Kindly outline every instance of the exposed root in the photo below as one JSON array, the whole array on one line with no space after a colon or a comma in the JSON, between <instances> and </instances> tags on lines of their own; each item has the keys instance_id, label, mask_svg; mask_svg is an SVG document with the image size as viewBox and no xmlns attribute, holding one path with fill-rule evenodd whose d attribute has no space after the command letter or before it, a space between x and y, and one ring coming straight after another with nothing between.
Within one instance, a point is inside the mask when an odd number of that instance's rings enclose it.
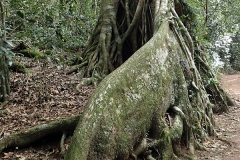
<instances>
[{"instance_id":1,"label":"exposed root","mask_svg":"<svg viewBox=\"0 0 240 160\"><path fill-rule=\"evenodd\" d=\"M65 151L64 142L66 138L66 132L64 132L61 138L60 145L61 150L61 154L64 155L65 153Z\"/></svg>"},{"instance_id":2,"label":"exposed root","mask_svg":"<svg viewBox=\"0 0 240 160\"><path fill-rule=\"evenodd\" d=\"M135 150L134 149L133 155L137 157L137 156L143 152L145 152L146 151L148 146L147 145L147 139L145 138L144 137L142 141L138 146Z\"/></svg>"},{"instance_id":3,"label":"exposed root","mask_svg":"<svg viewBox=\"0 0 240 160\"><path fill-rule=\"evenodd\" d=\"M209 86L204 86L203 81L201 77L206 77L205 75L210 78L215 78L215 76L209 67L209 64L207 63L207 59L202 55L195 53L193 49L193 43L191 38L187 30L181 22L178 17L173 8L171 8L171 13L172 11L173 16L175 16L178 23L171 23L172 26L170 26L179 42L180 45L186 56L188 60L189 66L190 69L189 69L193 76L191 78L190 76L191 85L189 85L189 90L190 90L196 95L191 98L192 104L192 105L196 105L197 114L202 116L197 116L198 121L195 125L199 130L193 134L197 142L198 137L199 137L203 138L208 136L209 135L215 135L214 125L214 121L212 117L212 110L217 107L217 108L221 110L228 111L228 107L227 103L229 98L225 95L223 91L221 93L221 87L217 84L211 84L212 89L211 94L208 90ZM205 95L205 88L208 92L208 94L217 95L215 102L211 100L211 102L215 104L215 105L211 104L209 100L208 99ZM187 38L188 46L189 47L186 46L184 39L179 32L175 27L178 27L179 24L183 29L185 37ZM195 64L189 63L190 62L194 62L193 59L193 55L195 56L200 63L199 68L195 68ZM204 148L199 145L198 145L194 147L196 147L197 148ZM220 101L222 105L218 105ZM199 71L202 75L203 76L200 76ZM184 67L183 70L187 70ZM190 78L186 77L184 78L188 79ZM188 47L190 50L190 52L189 53ZM211 105L204 105L206 104L210 104ZM195 143L194 144L199 144L197 143L199 142ZM190 149L191 151L191 147L189 147Z\"/></svg>"},{"instance_id":4,"label":"exposed root","mask_svg":"<svg viewBox=\"0 0 240 160\"><path fill-rule=\"evenodd\" d=\"M86 61L82 63L74 66L73 68L66 72L68 73L65 74L70 74L74 72L76 72L81 68L87 64L87 61Z\"/></svg>"},{"instance_id":5,"label":"exposed root","mask_svg":"<svg viewBox=\"0 0 240 160\"><path fill-rule=\"evenodd\" d=\"M87 78L82 80L76 87L76 88L81 94L81 89L84 85L85 86L92 84L93 80L92 76L91 78Z\"/></svg>"},{"instance_id":6,"label":"exposed root","mask_svg":"<svg viewBox=\"0 0 240 160\"><path fill-rule=\"evenodd\" d=\"M151 39L148 44L137 51L133 57L112 74L105 78L92 98L89 102L84 113L84 123L79 123L72 140L74 141L67 152L65 159L84 159L97 157L99 159L125 159L130 157L136 159L145 154L145 159L154 159L156 150L162 159L177 159L178 152L177 147L183 142L189 150L191 159L194 154L195 148L203 148L199 143L199 139L203 139L210 135L214 135L214 122L212 116L212 110L213 106L209 100L204 82L199 72L202 71L204 76L211 69L203 67L208 65L205 58L200 55L200 68L197 68L194 61L195 52L193 42L189 32L183 24L174 9L169 7L170 1L165 0L158 3L156 0L156 15L155 30L158 30L156 36ZM86 75L92 78L83 80L77 87L78 92L83 85L87 85L94 82L94 75L99 75L100 79L120 65L125 60L131 56L136 49L144 43L138 43L138 37L143 40L142 34L146 33L147 19L141 19L141 15L147 14L146 9L146 5L149 1L140 0L133 3L135 12L131 12L130 0L122 1L113 5L111 1L103 1L101 17L97 27L99 34L92 38L91 47L91 52L84 52L84 59L90 58L86 67ZM167 73L164 78L161 77L163 70L157 70L161 63L172 64L172 60L176 66L168 65L164 69ZM155 99L155 94L162 95L162 89L165 93L162 100ZM134 148L133 154L129 154L129 148ZM169 111L168 117L164 120L164 114ZM149 138L144 136L149 129ZM140 28L138 23L142 23L144 26ZM149 81L156 82L148 86ZM214 78L214 74L211 73L209 77ZM151 70L154 74L146 74ZM217 92L220 98L222 92ZM148 112L148 117L142 114ZM167 58L160 62L162 57ZM141 108L149 109L147 112ZM138 84L144 84L143 88ZM122 136L122 130L126 130ZM215 90L219 89L216 84ZM169 48L165 47L165 42ZM121 145L116 145L116 143L121 143ZM149 63L145 64L148 59ZM130 135L126 136L125 132Z\"/></svg>"},{"instance_id":7,"label":"exposed root","mask_svg":"<svg viewBox=\"0 0 240 160\"><path fill-rule=\"evenodd\" d=\"M236 104L232 103L229 97L222 89L219 83L214 83L210 82L210 84L204 84L206 85L205 87L208 93L208 94L215 95L214 98L212 98L210 99L212 103L216 104L218 106L214 106L213 111L217 113L218 112L227 112L229 111L229 107L227 106L233 106ZM196 54L195 56L197 60L197 63L201 64L199 68L200 74L205 75L205 78L206 77L213 80L217 80L216 76L214 74L210 68L204 53L200 53L202 54Z\"/></svg>"},{"instance_id":8,"label":"exposed root","mask_svg":"<svg viewBox=\"0 0 240 160\"><path fill-rule=\"evenodd\" d=\"M118 67L123 64L124 61L128 59L131 55L151 38L153 34L153 11L152 2L148 0L149 1L140 0L133 3L128 0L118 2L117 4L110 1L103 2L101 14L96 26L86 48L80 55L84 61L79 65L75 66L70 70L66 73L68 74L82 70L79 68L84 68L85 72L84 72L82 77L92 77L96 72L103 78Z\"/></svg>"},{"instance_id":9,"label":"exposed root","mask_svg":"<svg viewBox=\"0 0 240 160\"><path fill-rule=\"evenodd\" d=\"M147 155L146 158L148 160L157 160L151 156L153 155Z\"/></svg>"},{"instance_id":10,"label":"exposed root","mask_svg":"<svg viewBox=\"0 0 240 160\"><path fill-rule=\"evenodd\" d=\"M27 130L14 133L0 140L0 152L1 152L5 149L13 147L25 147L34 142L38 140L47 136L47 135L59 133L64 132L72 133L76 126L79 120L79 116L76 116L65 119L59 120L58 120L51 122L48 124L44 124L36 126Z\"/></svg>"}]
</instances>

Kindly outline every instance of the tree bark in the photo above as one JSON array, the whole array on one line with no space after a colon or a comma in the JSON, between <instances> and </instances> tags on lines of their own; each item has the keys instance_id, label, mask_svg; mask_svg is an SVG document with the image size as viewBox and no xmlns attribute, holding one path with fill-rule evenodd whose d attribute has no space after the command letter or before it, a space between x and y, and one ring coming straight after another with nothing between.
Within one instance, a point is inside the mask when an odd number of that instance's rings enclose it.
<instances>
[{"instance_id":1,"label":"tree bark","mask_svg":"<svg viewBox=\"0 0 240 160\"><path fill-rule=\"evenodd\" d=\"M220 101L225 103L221 106L212 104L207 94L206 87L202 78L205 74L212 78L216 78L209 67L205 73L201 70L206 63L199 63L197 68L194 61L194 56L201 57L196 50L191 37L187 29L181 21L174 9L174 4L167 0L161 1L138 1L138 5L133 2L126 1L122 1L111 4L111 1L103 0L102 4L108 2L108 6L120 6L120 3L136 5L136 12L134 17L138 15L138 10L143 11L142 4L153 4L154 23L151 27L154 31L154 36L143 46L139 49L122 65L105 78L100 84L86 105L84 113L77 126L74 133L71 144L64 159L134 159L141 158L172 159L183 156L179 151L179 147L185 147L189 149L190 156L193 156L195 148L203 148L200 144L199 139L203 140L210 135L214 135L213 107L218 107L227 112L227 106L226 99L220 91L219 85L213 84L213 88L219 92L213 92L218 96ZM135 23L134 18L129 18L128 9L125 5L126 19L126 23L129 27L124 34L128 33L129 28L136 28L139 23ZM112 26L115 36L120 38L120 45L125 36L121 36L113 23ZM118 48L117 51L123 55L125 53ZM100 27L99 22L96 28ZM135 25L132 27L130 23Z\"/></svg>"},{"instance_id":2,"label":"tree bark","mask_svg":"<svg viewBox=\"0 0 240 160\"><path fill-rule=\"evenodd\" d=\"M80 118L65 158L67 160L82 159L80 160L131 159L176 159L184 155L180 152L180 148L184 147L188 149L188 156L193 157L195 148L202 148L200 142L209 136L214 135L214 130L213 109L224 111L228 110L227 98L218 83L212 83L210 88L205 82L206 76L212 80L216 79L208 64L204 53L197 48L194 44L188 30L181 21L174 9L177 7L168 0L158 1L144 0L134 1L124 0L118 1L106 0L102 0L101 14L94 32L88 46L83 54L83 61L78 67L82 67L84 71L82 76L88 76L86 83L80 83L80 87L85 84L93 82L94 78L105 77L101 82L89 100ZM12 141L15 135L12 135L9 140L11 144L18 145L21 141L16 142ZM6 141L2 141L0 146L10 146ZM209 99L208 93L213 94L216 99ZM21 132L17 137L26 137L25 133ZM126 58L128 60L119 67L118 67ZM111 71L112 73L106 76Z\"/></svg>"},{"instance_id":3,"label":"tree bark","mask_svg":"<svg viewBox=\"0 0 240 160\"><path fill-rule=\"evenodd\" d=\"M153 2L150 0L128 1L130 0L120 1L116 2L112 0L103 0L101 4L101 10L99 19L91 37L85 50L80 56L82 57L82 61L78 61L77 63L80 63L81 68L79 69L82 77L92 77L95 82L94 76L96 75L103 78L118 67L127 59L138 49L144 44L152 37L153 31ZM71 73L74 69L67 73Z\"/></svg>"},{"instance_id":4,"label":"tree bark","mask_svg":"<svg viewBox=\"0 0 240 160\"><path fill-rule=\"evenodd\" d=\"M78 120L79 120L79 116L75 116L73 117L61 120L54 121L49 123L50 124L44 124L37 126L34 127L27 130L22 131L12 134L11 135L4 138L0 141L0 153L5 149L13 147L18 147L18 148L27 146L34 142L51 134L55 134L59 133L61 134L70 132L71 133L72 133L77 124Z\"/></svg>"}]
</instances>

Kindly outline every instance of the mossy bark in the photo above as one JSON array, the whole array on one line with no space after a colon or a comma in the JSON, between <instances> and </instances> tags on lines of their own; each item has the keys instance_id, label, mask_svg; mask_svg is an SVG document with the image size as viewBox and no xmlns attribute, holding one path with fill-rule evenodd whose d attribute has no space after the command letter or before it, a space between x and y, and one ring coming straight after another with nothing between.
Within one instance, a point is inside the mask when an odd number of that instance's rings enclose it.
<instances>
[{"instance_id":1,"label":"mossy bark","mask_svg":"<svg viewBox=\"0 0 240 160\"><path fill-rule=\"evenodd\" d=\"M45 56L39 51L35 49L23 49L25 50L20 50L19 53L23 54L25 57L36 58L34 57L39 58L43 58L43 59L47 57Z\"/></svg>"},{"instance_id":2,"label":"mossy bark","mask_svg":"<svg viewBox=\"0 0 240 160\"><path fill-rule=\"evenodd\" d=\"M99 159L135 159L139 158L152 159L176 159L181 156L180 148L184 146L189 150L190 157L193 157L195 147L201 147L199 140L203 140L210 135L214 135L213 107L227 110L227 104L224 98L219 99L224 105L220 106L216 102L216 106L210 102L202 76L200 68L207 63L200 63L197 68L194 61L195 56L199 57L187 28L183 24L174 9L174 5L167 0L160 1L147 1L154 6L151 13L154 15L154 24L152 28L155 34L147 43L138 50L122 65L105 78L100 84L86 105L85 110L76 128L69 148L65 157L66 160L77 159ZM102 2L108 2L109 9L111 5L117 7L118 3L113 3L107 0ZM216 78L209 68L208 73L210 78ZM223 92L213 92L219 97L223 97ZM137 12L143 1L139 0L136 9ZM213 84L216 90L220 90L220 86ZM125 36L118 37L121 43ZM121 47L116 50L124 54ZM96 44L99 41L95 39L95 43L91 42L90 44ZM126 13L129 7L125 7ZM128 20L126 24L131 24ZM96 28L102 26L98 24ZM122 2L128 3L128 0Z\"/></svg>"},{"instance_id":3,"label":"mossy bark","mask_svg":"<svg viewBox=\"0 0 240 160\"><path fill-rule=\"evenodd\" d=\"M9 71L7 65L7 60L6 55L3 50L0 50L0 73L1 89L1 94L2 96L0 101L3 102L7 101L7 98L10 93L9 78Z\"/></svg>"},{"instance_id":4,"label":"mossy bark","mask_svg":"<svg viewBox=\"0 0 240 160\"><path fill-rule=\"evenodd\" d=\"M188 90L183 68L180 66L181 59L186 59L177 39L174 35L169 26L169 22L165 22L150 41L140 49L129 59L121 66L102 81L96 91L88 102L84 113L76 129L69 149L65 159L129 159L132 155L140 142L145 138L159 141L155 147L159 150L161 159L171 159L174 153L173 143L182 141L180 140L185 138L187 147L193 138L189 137L190 128L198 119L192 115L194 111L188 97ZM171 113L174 120L172 127L166 124L165 117L167 112ZM208 106L201 106L203 109Z\"/></svg>"},{"instance_id":5,"label":"mossy bark","mask_svg":"<svg viewBox=\"0 0 240 160\"><path fill-rule=\"evenodd\" d=\"M9 65L9 69L15 72L22 73L27 73L28 71L26 67L22 64L18 62L14 61L10 67Z\"/></svg>"},{"instance_id":6,"label":"mossy bark","mask_svg":"<svg viewBox=\"0 0 240 160\"><path fill-rule=\"evenodd\" d=\"M201 147L199 141L210 135L214 135L213 106L214 101L210 102L203 79L204 74L199 73L206 63L198 63L198 67L195 66L194 57L199 58L193 44L192 39L188 31L181 22L172 5L169 0L155 1L147 1L141 0L130 3L130 0L120 1L102 0L102 11L95 31L85 52L84 62L80 66L86 69L84 74L101 78L110 71L114 70L111 74L105 77L89 100L76 128L70 146L64 159L70 160L81 159L97 160L114 159L176 159L181 156L181 147L185 147L189 150L190 158L194 153L195 147ZM134 51L140 47L125 63L115 70L113 62L122 62L124 53L124 46L127 42L133 46L132 48L126 48ZM141 17L147 16L151 10L152 19L155 16L154 25L146 22L153 22ZM142 34L141 40L148 43L141 47L141 43L137 43L137 32ZM219 108L227 109L227 105L224 98L220 98L224 105ZM219 97L223 97L223 92L211 92ZM211 78L215 78L209 67L207 73ZM116 19L127 11L126 15L116 23ZM142 20L142 27L139 32L139 21ZM135 9L135 15L131 14L131 7ZM216 90L221 90L218 85L213 84ZM152 32L147 35L149 28L152 28ZM153 37L148 41L149 36L155 33ZM143 10L142 16L138 15ZM90 77L89 82L94 82ZM100 77L94 74L99 73ZM130 37L128 42L126 37Z\"/></svg>"},{"instance_id":7,"label":"mossy bark","mask_svg":"<svg viewBox=\"0 0 240 160\"><path fill-rule=\"evenodd\" d=\"M0 144L0 153L5 149L15 147L15 148L18 147L18 148L27 146L36 141L47 136L47 135L60 133L61 134L70 132L71 133L72 133L77 124L78 120L79 120L79 116L75 116L70 118L69 118L51 122L48 124L44 124L33 127L26 130L15 133L1 139Z\"/></svg>"}]
</instances>

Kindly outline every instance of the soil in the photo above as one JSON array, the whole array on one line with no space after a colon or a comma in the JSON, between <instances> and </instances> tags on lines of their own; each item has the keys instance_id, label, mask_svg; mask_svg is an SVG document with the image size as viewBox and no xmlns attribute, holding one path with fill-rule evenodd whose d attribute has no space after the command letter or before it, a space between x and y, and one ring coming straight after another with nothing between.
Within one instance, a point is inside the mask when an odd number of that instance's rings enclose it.
<instances>
[{"instance_id":1,"label":"soil","mask_svg":"<svg viewBox=\"0 0 240 160\"><path fill-rule=\"evenodd\" d=\"M0 140L14 132L29 128L37 125L47 123L51 121L65 118L71 116L81 114L84 105L95 88L94 86L83 86L80 93L75 89L76 85L82 80L80 78L73 75L66 75L66 64L61 64L49 62L45 60L38 60L16 57L16 60L26 65L29 70L29 74L24 74L11 72L10 76L11 88L11 93L8 102L0 105ZM208 151L196 151L197 159L224 160L236 160L240 159L240 85L240 74L236 74L234 75L225 75L221 76L221 81L222 85L236 103L236 106L230 108L230 112L218 115L214 115L216 123L216 131L217 135L202 143ZM60 144L61 135L57 136L53 135L48 137L25 148L15 148L4 150L4 152L0 153L0 160L4 159L15 160L58 160L62 159ZM70 136L65 143L65 149L69 145Z\"/></svg>"},{"instance_id":2,"label":"soil","mask_svg":"<svg viewBox=\"0 0 240 160\"><path fill-rule=\"evenodd\" d=\"M11 92L6 103L0 104L0 140L14 132L17 132L38 125L48 123L52 121L69 117L81 114L84 106L95 87L93 86L83 86L80 91L82 92L76 91L76 86L82 79L74 75L77 74L65 75L68 68L67 64L62 62L57 64L59 57L70 57L69 53L59 53L60 55L51 56L51 59L34 59L23 57L15 57L13 61L18 61L26 66L28 70L28 74L17 73L15 72L10 72L10 84ZM53 135L33 144L26 148L15 148L6 150L2 153L0 153L0 160L4 159L17 160L58 160L62 158L60 144L61 135ZM68 139L65 144L65 148L68 144Z\"/></svg>"},{"instance_id":3,"label":"soil","mask_svg":"<svg viewBox=\"0 0 240 160\"><path fill-rule=\"evenodd\" d=\"M230 108L230 112L228 113L223 113L219 115L214 115L215 117L215 121L216 125L215 127L217 135L216 137L213 137L207 141L206 140L203 144L207 149L207 151L197 151L198 159L201 160L205 159L212 160L240 160L240 105L240 74L238 73L239 74L229 75L223 75L220 77L220 81L221 85L223 88L230 96L236 104L235 106L231 107Z\"/></svg>"}]
</instances>

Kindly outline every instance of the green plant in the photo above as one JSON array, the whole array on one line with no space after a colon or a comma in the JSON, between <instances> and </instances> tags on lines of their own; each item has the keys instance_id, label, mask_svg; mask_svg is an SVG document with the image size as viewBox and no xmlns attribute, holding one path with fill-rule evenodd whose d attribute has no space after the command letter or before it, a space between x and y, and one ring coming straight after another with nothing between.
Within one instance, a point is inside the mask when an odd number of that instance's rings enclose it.
<instances>
[{"instance_id":1,"label":"green plant","mask_svg":"<svg viewBox=\"0 0 240 160\"><path fill-rule=\"evenodd\" d=\"M28 43L30 47L32 46L36 46L40 49L62 49L68 51L76 51L80 48L84 46L95 22L96 16L91 6L92 1L80 2L73 0L66 1L66 0L57 1L51 0L33 0L29 1L19 0L10 0L7 4L8 9L9 7L9 12L7 16L7 26L9 34L13 36L16 41L22 40Z\"/></svg>"}]
</instances>

